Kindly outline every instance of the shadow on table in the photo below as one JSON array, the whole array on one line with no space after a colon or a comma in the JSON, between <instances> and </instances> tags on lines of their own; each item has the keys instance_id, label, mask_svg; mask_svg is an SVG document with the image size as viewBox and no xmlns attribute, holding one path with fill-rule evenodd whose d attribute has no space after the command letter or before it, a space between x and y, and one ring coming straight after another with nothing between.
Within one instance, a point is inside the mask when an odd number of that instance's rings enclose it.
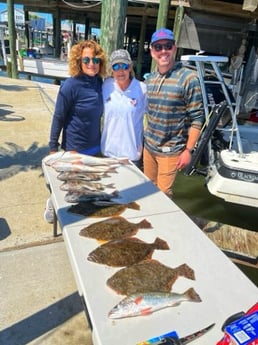
<instances>
[{"instance_id":1,"label":"shadow on table","mask_svg":"<svg viewBox=\"0 0 258 345\"><path fill-rule=\"evenodd\" d=\"M82 311L83 307L79 296L77 292L76 292L38 312L20 321L5 329L0 332L0 344L16 344L23 345L27 344L43 335L64 323L71 318Z\"/></svg>"}]
</instances>

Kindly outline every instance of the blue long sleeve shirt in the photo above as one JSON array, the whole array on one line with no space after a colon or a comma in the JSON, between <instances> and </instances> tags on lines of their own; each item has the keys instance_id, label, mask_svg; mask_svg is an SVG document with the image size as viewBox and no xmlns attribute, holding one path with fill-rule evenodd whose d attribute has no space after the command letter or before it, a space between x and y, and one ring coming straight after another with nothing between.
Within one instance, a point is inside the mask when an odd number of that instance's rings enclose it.
<instances>
[{"instance_id":1,"label":"blue long sleeve shirt","mask_svg":"<svg viewBox=\"0 0 258 345\"><path fill-rule=\"evenodd\" d=\"M49 144L50 150L57 151L59 146L59 139L62 131L61 148L67 151L74 151L95 154L100 151L100 141L101 133L100 122L103 111L102 88L102 79L98 76L93 77L86 75L68 78L61 86L58 94L50 132L50 140Z\"/></svg>"}]
</instances>

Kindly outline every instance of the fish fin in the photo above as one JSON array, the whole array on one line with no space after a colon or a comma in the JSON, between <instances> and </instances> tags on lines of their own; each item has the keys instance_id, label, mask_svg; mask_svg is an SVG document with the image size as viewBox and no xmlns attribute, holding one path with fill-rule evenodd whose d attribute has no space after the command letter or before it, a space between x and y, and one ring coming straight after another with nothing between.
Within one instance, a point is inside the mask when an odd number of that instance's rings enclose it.
<instances>
[{"instance_id":1,"label":"fish fin","mask_svg":"<svg viewBox=\"0 0 258 345\"><path fill-rule=\"evenodd\" d=\"M158 237L157 237L154 242L155 248L158 249L166 250L170 249L166 241L163 240Z\"/></svg>"},{"instance_id":2,"label":"fish fin","mask_svg":"<svg viewBox=\"0 0 258 345\"><path fill-rule=\"evenodd\" d=\"M138 305L139 304L142 302L143 298L143 297L144 296L140 295L138 296L134 299L134 303Z\"/></svg>"},{"instance_id":3,"label":"fish fin","mask_svg":"<svg viewBox=\"0 0 258 345\"><path fill-rule=\"evenodd\" d=\"M126 207L136 210L140 210L140 205L135 202L131 202L127 204L126 203Z\"/></svg>"},{"instance_id":4,"label":"fish fin","mask_svg":"<svg viewBox=\"0 0 258 345\"><path fill-rule=\"evenodd\" d=\"M80 160L82 159L75 159L71 161L71 164L82 164L84 163Z\"/></svg>"},{"instance_id":5,"label":"fish fin","mask_svg":"<svg viewBox=\"0 0 258 345\"><path fill-rule=\"evenodd\" d=\"M183 265L178 266L176 269L178 273L179 276L182 276L189 279L194 280L195 280L195 275L193 269L191 268L186 264L181 264Z\"/></svg>"},{"instance_id":6,"label":"fish fin","mask_svg":"<svg viewBox=\"0 0 258 345\"><path fill-rule=\"evenodd\" d=\"M195 288L190 288L186 291L185 291L184 295L185 294L189 299L190 300L194 302L202 302L201 298L200 297L194 289Z\"/></svg>"},{"instance_id":7,"label":"fish fin","mask_svg":"<svg viewBox=\"0 0 258 345\"><path fill-rule=\"evenodd\" d=\"M143 309L140 311L140 314L144 316L144 315L148 315L152 313L152 308L151 307L147 307Z\"/></svg>"},{"instance_id":8,"label":"fish fin","mask_svg":"<svg viewBox=\"0 0 258 345\"><path fill-rule=\"evenodd\" d=\"M115 183L112 183L105 185L105 188L109 188L113 189L116 188L114 184Z\"/></svg>"},{"instance_id":9,"label":"fish fin","mask_svg":"<svg viewBox=\"0 0 258 345\"><path fill-rule=\"evenodd\" d=\"M145 219L143 220L142 221L138 223L139 227L143 229L151 229L153 228L150 222L149 222Z\"/></svg>"}]
</instances>

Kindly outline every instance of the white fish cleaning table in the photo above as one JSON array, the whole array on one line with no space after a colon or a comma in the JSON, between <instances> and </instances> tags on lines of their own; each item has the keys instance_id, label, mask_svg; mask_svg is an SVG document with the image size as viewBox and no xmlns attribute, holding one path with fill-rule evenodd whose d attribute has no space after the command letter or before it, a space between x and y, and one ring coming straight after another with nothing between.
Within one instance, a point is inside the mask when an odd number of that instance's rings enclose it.
<instances>
[{"instance_id":1,"label":"white fish cleaning table","mask_svg":"<svg viewBox=\"0 0 258 345\"><path fill-rule=\"evenodd\" d=\"M170 267L174 268L184 263L188 264L194 271L196 279L193 281L179 276L171 291L181 293L192 286L202 299L202 303L184 302L177 306L161 310L147 316L143 316L112 320L107 316L112 307L124 297L117 294L106 285L106 281L119 269L87 261L87 255L99 245L96 240L80 236L79 232L84 227L105 218L84 217L68 212L68 208L72 205L64 201L65 192L60 190L61 181L57 180L57 174L53 168L45 166L43 162L43 169L46 180L50 185L52 192L52 198L57 217L60 225L79 293L85 305L85 311L91 326L94 345L112 345L116 344L133 345L145 340L174 330L182 337L199 330L215 322L215 327L193 343L197 345L215 344L223 335L221 327L226 318L235 313L248 310L258 299L258 289L221 251L190 219L180 208L146 178L144 174L134 166L128 165L122 166L110 177L102 179L104 184L114 183L120 195L119 202L126 203L134 201L140 206L139 211L127 208L121 215L131 222L138 222L146 218L152 225L152 229L142 229L138 231L137 237L149 243L153 242L157 236L169 243L170 250L155 250L152 257Z\"/></svg>"}]
</instances>

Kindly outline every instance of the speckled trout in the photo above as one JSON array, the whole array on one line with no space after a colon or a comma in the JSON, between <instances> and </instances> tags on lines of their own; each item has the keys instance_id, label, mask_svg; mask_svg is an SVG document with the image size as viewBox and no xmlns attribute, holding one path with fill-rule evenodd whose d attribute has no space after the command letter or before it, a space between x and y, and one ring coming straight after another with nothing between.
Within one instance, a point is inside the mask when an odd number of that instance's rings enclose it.
<instances>
[{"instance_id":1,"label":"speckled trout","mask_svg":"<svg viewBox=\"0 0 258 345\"><path fill-rule=\"evenodd\" d=\"M200 297L193 288L190 288L183 293L168 292L170 293L159 292L143 293L139 293L133 294L125 298L121 301L109 312L108 317L113 319L129 317L135 316L148 315L158 310L179 305L180 303L185 301L196 302L202 302Z\"/></svg>"}]
</instances>

